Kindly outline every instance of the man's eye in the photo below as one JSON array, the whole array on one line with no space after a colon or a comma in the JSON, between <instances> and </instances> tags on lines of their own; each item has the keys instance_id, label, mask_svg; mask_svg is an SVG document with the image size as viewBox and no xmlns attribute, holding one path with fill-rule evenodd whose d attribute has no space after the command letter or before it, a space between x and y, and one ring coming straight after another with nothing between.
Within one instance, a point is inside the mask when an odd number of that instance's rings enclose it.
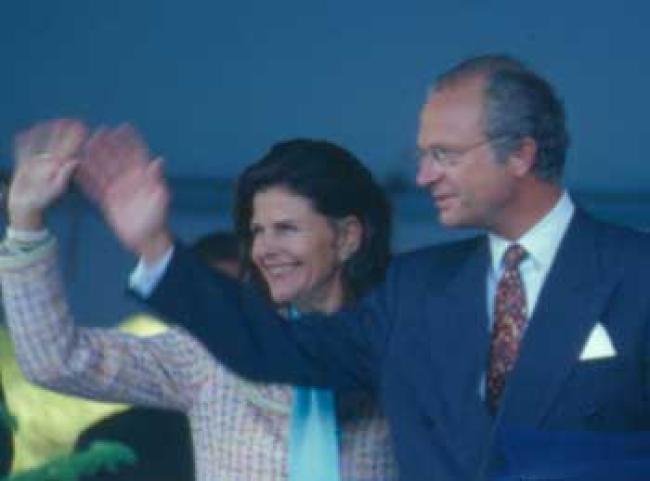
<instances>
[{"instance_id":1,"label":"man's eye","mask_svg":"<svg viewBox=\"0 0 650 481\"><path fill-rule=\"evenodd\" d=\"M441 147L431 148L431 154L433 158L437 161L444 161L448 159L449 155L449 151Z\"/></svg>"}]
</instances>

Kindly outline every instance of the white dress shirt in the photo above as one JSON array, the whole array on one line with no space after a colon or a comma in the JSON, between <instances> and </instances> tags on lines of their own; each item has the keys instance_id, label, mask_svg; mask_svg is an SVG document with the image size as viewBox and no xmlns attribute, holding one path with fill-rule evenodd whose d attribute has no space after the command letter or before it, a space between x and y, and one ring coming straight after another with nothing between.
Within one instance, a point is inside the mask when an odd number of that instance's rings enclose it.
<instances>
[{"instance_id":1,"label":"white dress shirt","mask_svg":"<svg viewBox=\"0 0 650 481\"><path fill-rule=\"evenodd\" d=\"M517 240L511 241L493 234L489 234L489 244L491 256L491 265L487 277L487 303L490 326L493 322L494 300L498 282L503 272L502 258L508 247L514 243L521 245L527 252L527 257L521 261L519 268L526 295L528 318L532 317L538 298L546 277L550 269L562 239L567 230L575 209L572 201L565 190L556 204L542 219Z\"/></svg>"},{"instance_id":2,"label":"white dress shirt","mask_svg":"<svg viewBox=\"0 0 650 481\"><path fill-rule=\"evenodd\" d=\"M156 263L147 265L141 257L136 267L129 276L129 287L144 298L149 297L165 273L173 255L174 249L172 245Z\"/></svg>"},{"instance_id":3,"label":"white dress shirt","mask_svg":"<svg viewBox=\"0 0 650 481\"><path fill-rule=\"evenodd\" d=\"M519 270L525 291L528 319L532 317L540 293L547 275L552 265L562 239L567 230L575 209L574 205L566 191L564 191L555 206L536 224L517 240L512 241L493 234L488 235L491 260L490 268L487 275L487 305L489 324L487 328L491 331L494 320L494 304L497 286L503 272L503 256L509 246L516 243L523 247L528 254L519 265ZM485 371L481 378L478 391L481 398L485 400Z\"/></svg>"}]
</instances>

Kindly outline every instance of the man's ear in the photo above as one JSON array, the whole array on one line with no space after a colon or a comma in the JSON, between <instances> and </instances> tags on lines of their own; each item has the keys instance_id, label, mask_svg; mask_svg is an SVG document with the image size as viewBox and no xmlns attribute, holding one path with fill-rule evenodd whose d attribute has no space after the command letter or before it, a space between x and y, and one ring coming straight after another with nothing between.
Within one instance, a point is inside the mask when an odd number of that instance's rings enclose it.
<instances>
[{"instance_id":1,"label":"man's ear","mask_svg":"<svg viewBox=\"0 0 650 481\"><path fill-rule=\"evenodd\" d=\"M337 221L337 250L339 261L344 262L348 260L353 254L357 252L361 245L363 233L363 227L359 219L355 216L351 215Z\"/></svg>"},{"instance_id":2,"label":"man's ear","mask_svg":"<svg viewBox=\"0 0 650 481\"><path fill-rule=\"evenodd\" d=\"M538 150L536 141L530 137L524 137L521 141L519 147L511 152L508 158L508 164L509 168L514 175L518 177L524 177L532 172L535 166Z\"/></svg>"}]
</instances>

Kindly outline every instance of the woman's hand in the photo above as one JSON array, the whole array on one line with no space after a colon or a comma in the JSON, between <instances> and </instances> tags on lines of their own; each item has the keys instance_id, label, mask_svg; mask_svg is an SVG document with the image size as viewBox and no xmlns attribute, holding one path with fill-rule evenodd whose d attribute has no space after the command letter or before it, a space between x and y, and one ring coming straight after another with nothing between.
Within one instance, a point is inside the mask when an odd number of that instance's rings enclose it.
<instances>
[{"instance_id":1,"label":"woman's hand","mask_svg":"<svg viewBox=\"0 0 650 481\"><path fill-rule=\"evenodd\" d=\"M23 230L40 230L43 226L43 211L65 192L69 184L72 174L79 162L78 154L87 134L87 129L80 121L68 119L57 119L37 124L28 130L17 135L14 141L14 156L15 168L8 196L8 210L10 227Z\"/></svg>"},{"instance_id":2,"label":"woman's hand","mask_svg":"<svg viewBox=\"0 0 650 481\"><path fill-rule=\"evenodd\" d=\"M141 257L147 262L154 262L172 246L172 239L167 227L169 192L162 174L162 159L150 160L149 149L136 130L127 124L114 129L102 128L93 134L84 147L84 157L77 171L76 180L87 195L98 204L108 224L125 247Z\"/></svg>"}]
</instances>

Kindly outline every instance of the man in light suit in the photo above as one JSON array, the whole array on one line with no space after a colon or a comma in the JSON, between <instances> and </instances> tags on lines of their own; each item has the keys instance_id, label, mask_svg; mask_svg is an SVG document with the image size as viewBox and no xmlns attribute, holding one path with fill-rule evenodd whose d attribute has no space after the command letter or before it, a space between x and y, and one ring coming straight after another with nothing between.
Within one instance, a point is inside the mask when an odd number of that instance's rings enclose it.
<instances>
[{"instance_id":1,"label":"man in light suit","mask_svg":"<svg viewBox=\"0 0 650 481\"><path fill-rule=\"evenodd\" d=\"M563 108L551 86L537 74L512 58L496 55L468 59L441 76L425 101L420 120L417 184L429 192L438 208L441 222L450 227L484 228L489 234L396 257L383 285L354 307L327 318L308 315L304 322L286 323L257 294L224 277L217 278L180 245L174 243L165 223L168 196L158 163L135 162L122 174L95 183L106 187L97 195L115 232L142 260L132 279L132 287L162 314L193 331L214 354L235 370L256 380L334 387L341 390L361 387L377 393L390 420L402 479L449 481L487 478L501 462L495 442L502 428L527 428L536 430L637 431L650 430L650 296L646 287L650 269L650 240L643 234L599 222L575 206L560 182L568 143ZM96 177L102 174L93 158L103 158L100 138L88 162ZM302 266L297 262L276 275L300 275ZM141 212L136 223L131 212Z\"/></svg>"}]
</instances>

